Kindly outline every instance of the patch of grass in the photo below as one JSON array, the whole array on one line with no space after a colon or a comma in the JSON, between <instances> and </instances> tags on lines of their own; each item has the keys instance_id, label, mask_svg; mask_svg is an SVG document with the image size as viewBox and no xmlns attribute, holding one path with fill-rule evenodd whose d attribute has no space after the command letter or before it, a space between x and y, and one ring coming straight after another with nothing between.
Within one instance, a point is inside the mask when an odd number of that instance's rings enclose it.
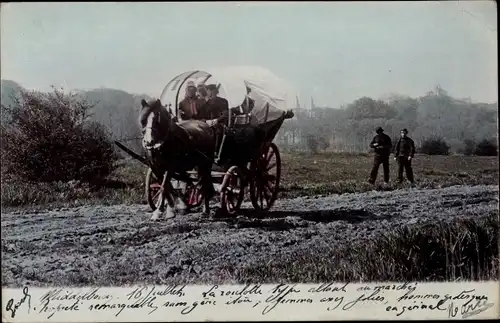
<instances>
[{"instance_id":1,"label":"patch of grass","mask_svg":"<svg viewBox=\"0 0 500 323\"><path fill-rule=\"evenodd\" d=\"M134 162L120 160L117 164L116 170L104 181L97 186L92 186L87 183L78 181L62 182L31 182L17 178L8 174L2 174L1 181L1 204L4 211L20 208L34 209L76 206L87 204L103 204L107 205L116 204L141 204L146 203L144 192L144 179L146 171L145 167Z\"/></svg>"},{"instance_id":2,"label":"patch of grass","mask_svg":"<svg viewBox=\"0 0 500 323\"><path fill-rule=\"evenodd\" d=\"M282 191L281 197L294 197L308 195L338 194L363 192L373 190L374 186L366 183L373 163L373 156L368 154L325 153L312 156L305 154L282 154L282 179L281 183ZM448 155L443 156L416 155L412 162L417 188L439 188L457 185L498 185L498 159L494 157L479 157ZM397 180L398 163L390 158L390 178L393 183ZM406 185L391 184L388 189L401 188ZM380 166L378 177L378 181L382 182L383 170Z\"/></svg>"},{"instance_id":3,"label":"patch of grass","mask_svg":"<svg viewBox=\"0 0 500 323\"><path fill-rule=\"evenodd\" d=\"M138 162L130 159L117 161L116 169L100 187L92 187L75 181L67 183L32 183L16 179L8 174L2 174L1 189L1 205L3 209L21 207L38 208L68 206L93 203L106 204L120 204L145 203L144 186L146 167ZM353 193L364 192L380 188L367 183L373 160L373 155L358 153L323 153L312 156L304 153L288 154L282 152L282 163L281 192L279 198L290 198L302 196ZM417 155L413 161L413 166L417 188L439 188L456 185L474 185L489 184L498 185L498 161L497 157L461 156L454 155L440 156ZM391 182L397 179L397 163L391 157ZM391 184L388 190L405 187L405 185ZM382 166L379 170L379 183L382 178Z\"/></svg>"},{"instance_id":4,"label":"patch of grass","mask_svg":"<svg viewBox=\"0 0 500 323\"><path fill-rule=\"evenodd\" d=\"M498 241L499 230L498 213L496 212L480 218L469 218L446 222L408 225L382 235L378 239L348 243L337 249L309 249L291 254L284 253L268 262L233 270L230 266L221 272L233 273L227 279L241 283L254 282L269 283L278 281L297 282L352 281L405 281L409 280L428 281L450 281L459 278L463 280L480 280L497 279L500 272Z\"/></svg>"}]
</instances>

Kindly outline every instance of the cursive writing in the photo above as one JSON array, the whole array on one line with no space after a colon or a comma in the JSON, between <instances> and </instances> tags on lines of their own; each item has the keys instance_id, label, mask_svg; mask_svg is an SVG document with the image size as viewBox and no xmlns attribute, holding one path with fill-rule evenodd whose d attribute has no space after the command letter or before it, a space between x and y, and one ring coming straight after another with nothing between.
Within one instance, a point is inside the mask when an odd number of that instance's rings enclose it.
<instances>
[{"instance_id":1,"label":"cursive writing","mask_svg":"<svg viewBox=\"0 0 500 323\"><path fill-rule=\"evenodd\" d=\"M14 318L17 311L22 304L27 300L28 308L28 313L30 312L31 308L31 297L29 293L27 292L29 291L27 286L23 288L23 296L18 302L14 304L14 299L10 298L6 305L6 311L10 311L11 318Z\"/></svg>"},{"instance_id":2,"label":"cursive writing","mask_svg":"<svg viewBox=\"0 0 500 323\"><path fill-rule=\"evenodd\" d=\"M332 285L335 283L324 283L317 287L313 287L308 290L309 293L313 293L330 292L328 293L335 292L342 292L346 293L347 292L346 288L349 284L350 283L345 283L345 284L339 287L335 286Z\"/></svg>"},{"instance_id":3,"label":"cursive writing","mask_svg":"<svg viewBox=\"0 0 500 323\"><path fill-rule=\"evenodd\" d=\"M267 314L277 307L278 304L290 304L311 303L314 301L309 298L294 298L290 297L294 294L297 294L301 292L297 287L297 284L292 285L284 284L280 284L270 290L270 295L265 301L266 304L270 304L263 309L262 314L265 315Z\"/></svg>"},{"instance_id":4,"label":"cursive writing","mask_svg":"<svg viewBox=\"0 0 500 323\"><path fill-rule=\"evenodd\" d=\"M261 285L252 285L248 284L242 287L236 289L232 289L220 290L218 285L214 285L210 287L207 291L202 292L202 297L206 297L227 296L243 296L258 295L262 295Z\"/></svg>"},{"instance_id":5,"label":"cursive writing","mask_svg":"<svg viewBox=\"0 0 500 323\"><path fill-rule=\"evenodd\" d=\"M46 293L40 298L40 303L44 303L48 300L49 301L64 301L68 300L73 301L96 301L109 300L113 298L113 296L105 294L99 294L100 288L93 288L83 294L79 292L75 293L74 291L61 289L54 289L50 290Z\"/></svg>"},{"instance_id":6,"label":"cursive writing","mask_svg":"<svg viewBox=\"0 0 500 323\"><path fill-rule=\"evenodd\" d=\"M426 304L422 302L418 305L405 305L393 306L391 305L386 307L386 311L389 312L396 312L396 316L400 316L407 311L421 310L442 311L446 311L446 308L443 307L447 300L448 299L444 298L439 300L438 300L436 304Z\"/></svg>"},{"instance_id":7,"label":"cursive writing","mask_svg":"<svg viewBox=\"0 0 500 323\"><path fill-rule=\"evenodd\" d=\"M467 301L459 307L452 301L448 307L448 317L453 318L457 316L460 311L462 318L467 318L478 314L485 311L493 306L495 304L487 302L488 298L483 295L478 296L474 295L468 295ZM467 293L472 292L472 291L463 291L458 295L453 298L452 300L463 299Z\"/></svg>"},{"instance_id":8,"label":"cursive writing","mask_svg":"<svg viewBox=\"0 0 500 323\"><path fill-rule=\"evenodd\" d=\"M135 289L130 293L126 295L128 300L135 299L140 299L144 297L149 297L172 296L181 297L185 296L184 289L187 286L185 285L180 286L177 285L173 286L168 286L159 290L156 286L148 287L140 287Z\"/></svg>"},{"instance_id":9,"label":"cursive writing","mask_svg":"<svg viewBox=\"0 0 500 323\"><path fill-rule=\"evenodd\" d=\"M78 300L77 300L69 306L61 304L62 303L56 303L57 305L52 304L50 300L51 299L46 299L42 304L41 309L40 307L39 313L43 313L48 314L47 318L49 319L53 317L56 313L61 312L65 312L78 311L80 310L78 305L82 302Z\"/></svg>"},{"instance_id":10,"label":"cursive writing","mask_svg":"<svg viewBox=\"0 0 500 323\"><path fill-rule=\"evenodd\" d=\"M356 304L366 302L368 301L373 302L382 302L386 299L382 296L378 295L380 292L380 290L374 290L370 295L366 296L366 294L363 294L354 300L347 303L341 308L344 310L349 310L355 306Z\"/></svg>"}]
</instances>

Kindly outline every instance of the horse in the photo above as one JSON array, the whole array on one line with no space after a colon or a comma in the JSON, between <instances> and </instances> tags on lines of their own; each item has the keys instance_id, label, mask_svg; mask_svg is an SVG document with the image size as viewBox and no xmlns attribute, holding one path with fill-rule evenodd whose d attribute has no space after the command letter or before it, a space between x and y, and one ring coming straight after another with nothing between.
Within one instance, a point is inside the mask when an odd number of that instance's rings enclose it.
<instances>
[{"instance_id":1,"label":"horse","mask_svg":"<svg viewBox=\"0 0 500 323\"><path fill-rule=\"evenodd\" d=\"M201 194L204 200L203 214L207 215L210 211L209 204L210 199L215 195L215 191L211 175L211 171L214 160L215 134L212 128L203 121L193 120L188 120L178 124L170 112L165 109L159 100L153 100L148 103L144 98L141 102L142 108L139 119L143 135L142 146L148 153L152 170L158 178L162 178L162 189L157 207L150 219L157 220L166 210L165 219L169 219L176 216L173 192L173 188L171 184L171 179L190 180L187 171L197 168L201 186ZM179 209L183 210L187 208L183 200L179 197L180 203ZM165 209L165 200L168 202Z\"/></svg>"}]
</instances>

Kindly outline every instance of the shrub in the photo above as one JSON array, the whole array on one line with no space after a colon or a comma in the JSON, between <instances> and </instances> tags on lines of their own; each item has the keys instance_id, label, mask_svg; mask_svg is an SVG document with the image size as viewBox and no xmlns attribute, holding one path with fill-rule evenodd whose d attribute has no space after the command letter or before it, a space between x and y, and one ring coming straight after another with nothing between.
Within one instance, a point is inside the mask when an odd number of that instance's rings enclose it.
<instances>
[{"instance_id":1,"label":"shrub","mask_svg":"<svg viewBox=\"0 0 500 323\"><path fill-rule=\"evenodd\" d=\"M497 146L495 140L491 140L485 139L478 143L475 149L475 154L478 156L497 156L498 154Z\"/></svg>"},{"instance_id":2,"label":"shrub","mask_svg":"<svg viewBox=\"0 0 500 323\"><path fill-rule=\"evenodd\" d=\"M89 182L93 182L103 179L112 171L116 157L109 136L103 127L97 123L88 121L90 110L93 106L83 100L77 100L73 94L65 94L60 90L55 90L49 94L35 91L21 91L20 95L11 106L2 108L9 111L11 115L11 121L8 125L2 126L2 140L1 144L2 164L6 172L26 180L44 182L78 180Z\"/></svg>"},{"instance_id":3,"label":"shrub","mask_svg":"<svg viewBox=\"0 0 500 323\"><path fill-rule=\"evenodd\" d=\"M423 154L432 155L448 155L450 147L443 139L438 137L433 137L435 138L429 138L424 140L421 145L419 152Z\"/></svg>"},{"instance_id":4,"label":"shrub","mask_svg":"<svg viewBox=\"0 0 500 323\"><path fill-rule=\"evenodd\" d=\"M325 150L328 148L329 144L327 140L324 137L320 136L312 135L308 135L306 141L307 139L307 147L311 153L316 154L321 150Z\"/></svg>"},{"instance_id":5,"label":"shrub","mask_svg":"<svg viewBox=\"0 0 500 323\"><path fill-rule=\"evenodd\" d=\"M474 155L476 147L476 143L474 140L466 139L468 140L464 140L464 147L463 151L464 155L469 156Z\"/></svg>"}]
</instances>

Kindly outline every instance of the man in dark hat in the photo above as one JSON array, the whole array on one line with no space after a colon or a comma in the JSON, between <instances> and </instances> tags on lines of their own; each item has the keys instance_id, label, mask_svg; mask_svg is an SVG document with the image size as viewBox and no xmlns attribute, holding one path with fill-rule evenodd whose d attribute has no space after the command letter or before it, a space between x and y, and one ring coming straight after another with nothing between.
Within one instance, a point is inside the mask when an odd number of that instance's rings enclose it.
<instances>
[{"instance_id":1,"label":"man in dark hat","mask_svg":"<svg viewBox=\"0 0 500 323\"><path fill-rule=\"evenodd\" d=\"M214 84L210 84L205 87L207 91L207 96L206 101L201 110L201 114L202 116L210 126L214 127L216 138L216 143L215 148L217 154L222 140L223 134L223 125L227 120L229 105L227 100L223 98L218 96L218 86Z\"/></svg>"},{"instance_id":2,"label":"man in dark hat","mask_svg":"<svg viewBox=\"0 0 500 323\"><path fill-rule=\"evenodd\" d=\"M206 86L207 94L207 98L206 103L203 108L203 112L204 116L207 120L210 125L214 125L223 120L222 116L228 112L229 106L228 101L223 98L218 96L219 90L218 92L218 87L214 84L210 84Z\"/></svg>"},{"instance_id":3,"label":"man in dark hat","mask_svg":"<svg viewBox=\"0 0 500 323\"><path fill-rule=\"evenodd\" d=\"M385 134L383 129L379 126L376 130L376 134L369 146L374 149L375 153L373 166L370 174L369 183L374 184L375 182L380 164L384 165L383 166L384 176L384 183L388 185L389 179L389 157L392 147L392 142L389 136Z\"/></svg>"},{"instance_id":4,"label":"man in dark hat","mask_svg":"<svg viewBox=\"0 0 500 323\"><path fill-rule=\"evenodd\" d=\"M199 99L196 95L197 89L193 81L188 81L186 85L186 93L185 97L179 104L179 108L180 116L182 120L188 120L192 119L199 120L203 119L203 115L202 115L200 110L205 101Z\"/></svg>"},{"instance_id":5,"label":"man in dark hat","mask_svg":"<svg viewBox=\"0 0 500 323\"><path fill-rule=\"evenodd\" d=\"M208 95L206 87L204 84L199 84L197 87L197 97L202 100L204 101L208 100Z\"/></svg>"},{"instance_id":6,"label":"man in dark hat","mask_svg":"<svg viewBox=\"0 0 500 323\"><path fill-rule=\"evenodd\" d=\"M413 171L412 169L411 162L414 156L415 152L415 146L413 140L407 136L408 130L405 128L400 131L400 138L396 146L395 156L394 159L398 161L399 165L398 172L398 182L401 183L403 182L403 167L406 171L406 176L408 181L413 185L414 183Z\"/></svg>"}]
</instances>

